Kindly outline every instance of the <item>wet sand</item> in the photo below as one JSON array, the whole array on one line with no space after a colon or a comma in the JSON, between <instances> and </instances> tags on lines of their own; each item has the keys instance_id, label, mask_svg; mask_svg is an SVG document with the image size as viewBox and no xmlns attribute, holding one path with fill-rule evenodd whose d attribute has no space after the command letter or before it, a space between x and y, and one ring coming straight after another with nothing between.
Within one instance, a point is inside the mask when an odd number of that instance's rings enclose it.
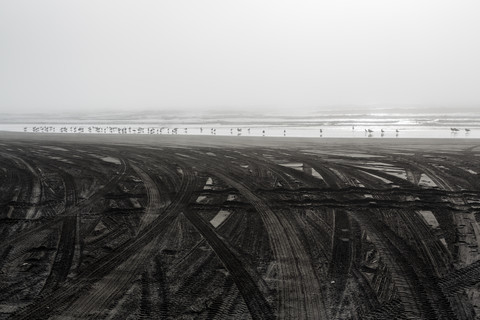
<instances>
[{"instance_id":1,"label":"wet sand","mask_svg":"<svg viewBox=\"0 0 480 320\"><path fill-rule=\"evenodd\" d=\"M108 143L120 145L125 144L161 146L182 146L186 147L190 146L219 147L225 146L246 147L252 146L279 147L304 147L320 145L336 145L340 146L351 145L357 145L366 146L370 145L399 146L418 148L431 146L435 148L441 146L449 146L453 148L461 148L464 146L469 146L480 145L480 139L437 139L415 138L318 138L280 137L214 136L178 135L123 135L101 134L88 135L82 134L60 134L50 133L46 134L38 133L21 133L5 131L0 132L0 140L16 140L21 141L44 142L52 141L62 143Z\"/></svg>"},{"instance_id":2,"label":"wet sand","mask_svg":"<svg viewBox=\"0 0 480 320\"><path fill-rule=\"evenodd\" d=\"M0 319L89 318L114 319L190 318L217 319L472 319L480 317L480 179L480 140L273 138L171 136L18 134L1 132L0 140L0 289Z\"/></svg>"}]
</instances>

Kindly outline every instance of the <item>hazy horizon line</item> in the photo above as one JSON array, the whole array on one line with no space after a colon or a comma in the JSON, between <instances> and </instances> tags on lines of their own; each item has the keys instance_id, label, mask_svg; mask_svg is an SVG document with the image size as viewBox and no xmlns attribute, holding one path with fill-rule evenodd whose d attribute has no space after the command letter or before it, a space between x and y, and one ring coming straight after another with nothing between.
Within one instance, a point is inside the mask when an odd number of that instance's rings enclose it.
<instances>
[{"instance_id":1,"label":"hazy horizon line","mask_svg":"<svg viewBox=\"0 0 480 320\"><path fill-rule=\"evenodd\" d=\"M231 107L233 106L215 107L183 107L180 109L173 107L158 109L148 107L136 109L118 108L112 107L108 109L93 110L91 109L78 110L74 111L70 110L57 110L55 109L36 112L20 110L9 110L6 112L0 112L0 114L8 116L29 116L33 115L66 116L80 116L112 114L139 114L144 113L163 114L167 113L182 114L188 113L203 114L213 113L220 114L234 114L249 113L258 114L271 113L280 114L285 116L289 113L293 111L297 114L327 113L336 114L341 114L347 112L354 114L371 114L372 112L387 111L396 111L393 113L400 114L409 113L413 111L426 114L442 112L447 114L476 111L480 109L480 105L464 105L456 106L452 110L452 104L446 105L437 105L413 104L409 105L401 104L376 104L348 105L340 104L336 105L309 107L304 107L292 106L288 107L268 106L245 106Z\"/></svg>"}]
</instances>

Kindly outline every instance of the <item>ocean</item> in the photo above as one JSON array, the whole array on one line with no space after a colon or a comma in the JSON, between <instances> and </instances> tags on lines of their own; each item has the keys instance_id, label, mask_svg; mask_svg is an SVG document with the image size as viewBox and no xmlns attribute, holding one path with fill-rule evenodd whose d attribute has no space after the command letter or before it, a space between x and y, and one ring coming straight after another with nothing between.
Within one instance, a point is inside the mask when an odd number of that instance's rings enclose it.
<instances>
[{"instance_id":1,"label":"ocean","mask_svg":"<svg viewBox=\"0 0 480 320\"><path fill-rule=\"evenodd\" d=\"M0 131L28 132L33 133L94 134L156 134L246 136L352 138L480 138L480 112L471 112L427 113L420 114L385 112L344 114L315 112L291 115L278 113L274 114L248 113L196 113L176 112L144 114L145 112L132 114L121 113L113 114L101 114L96 117L67 115L43 116L7 116L0 120Z\"/></svg>"}]
</instances>

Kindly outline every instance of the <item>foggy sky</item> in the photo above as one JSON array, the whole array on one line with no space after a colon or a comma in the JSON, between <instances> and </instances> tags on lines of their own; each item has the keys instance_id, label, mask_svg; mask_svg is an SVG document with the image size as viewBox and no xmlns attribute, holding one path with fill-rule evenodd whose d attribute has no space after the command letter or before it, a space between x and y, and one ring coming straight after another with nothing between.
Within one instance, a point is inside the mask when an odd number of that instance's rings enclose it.
<instances>
[{"instance_id":1,"label":"foggy sky","mask_svg":"<svg viewBox=\"0 0 480 320\"><path fill-rule=\"evenodd\" d=\"M299 1L220 0L124 1L75 1L1 0L0 5L0 112L92 111L139 109L174 109L243 108L258 110L265 108L320 109L334 106L395 105L399 107L416 105L424 109L436 107L480 106L480 10L480 1L405 0Z\"/></svg>"}]
</instances>

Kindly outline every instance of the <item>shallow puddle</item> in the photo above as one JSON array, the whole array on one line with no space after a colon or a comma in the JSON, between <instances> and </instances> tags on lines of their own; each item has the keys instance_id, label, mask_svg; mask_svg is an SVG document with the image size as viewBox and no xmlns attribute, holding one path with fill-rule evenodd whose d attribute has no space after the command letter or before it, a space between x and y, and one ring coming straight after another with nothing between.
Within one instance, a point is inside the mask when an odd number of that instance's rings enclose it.
<instances>
[{"instance_id":1,"label":"shallow puddle","mask_svg":"<svg viewBox=\"0 0 480 320\"><path fill-rule=\"evenodd\" d=\"M134 208L141 208L141 206L139 202L136 198L129 198L129 199L132 204Z\"/></svg>"},{"instance_id":2,"label":"shallow puddle","mask_svg":"<svg viewBox=\"0 0 480 320\"><path fill-rule=\"evenodd\" d=\"M50 158L56 160L71 164L72 164L74 163L64 158L54 156L50 156Z\"/></svg>"},{"instance_id":3,"label":"shallow puddle","mask_svg":"<svg viewBox=\"0 0 480 320\"><path fill-rule=\"evenodd\" d=\"M369 165L377 166L381 167L385 166L389 167L393 167L394 165L388 163L376 162L368 162Z\"/></svg>"},{"instance_id":4,"label":"shallow puddle","mask_svg":"<svg viewBox=\"0 0 480 320\"><path fill-rule=\"evenodd\" d=\"M226 210L220 210L217 214L210 222L213 226L215 228L216 228L232 213Z\"/></svg>"},{"instance_id":5,"label":"shallow puddle","mask_svg":"<svg viewBox=\"0 0 480 320\"><path fill-rule=\"evenodd\" d=\"M195 159L191 157L191 156L179 153L175 153L176 155L187 158L193 159Z\"/></svg>"},{"instance_id":6,"label":"shallow puddle","mask_svg":"<svg viewBox=\"0 0 480 320\"><path fill-rule=\"evenodd\" d=\"M60 147L50 146L43 146L46 148L58 151L67 151L69 150Z\"/></svg>"},{"instance_id":7,"label":"shallow puddle","mask_svg":"<svg viewBox=\"0 0 480 320\"><path fill-rule=\"evenodd\" d=\"M437 187L437 185L429 176L424 173L423 172L420 178L419 185L419 186L432 187Z\"/></svg>"},{"instance_id":8,"label":"shallow puddle","mask_svg":"<svg viewBox=\"0 0 480 320\"><path fill-rule=\"evenodd\" d=\"M205 196L198 196L197 200L196 198L196 203L203 203L204 201L207 197Z\"/></svg>"},{"instance_id":9,"label":"shallow puddle","mask_svg":"<svg viewBox=\"0 0 480 320\"><path fill-rule=\"evenodd\" d=\"M235 195L229 194L227 197L227 201L233 201L237 199L238 197Z\"/></svg>"},{"instance_id":10,"label":"shallow puddle","mask_svg":"<svg viewBox=\"0 0 480 320\"><path fill-rule=\"evenodd\" d=\"M303 163L292 162L290 163L280 163L281 166L294 169L298 171L305 172Z\"/></svg>"},{"instance_id":11,"label":"shallow puddle","mask_svg":"<svg viewBox=\"0 0 480 320\"><path fill-rule=\"evenodd\" d=\"M322 180L324 180L323 176L314 169L312 167L312 174L311 172L312 176L313 176Z\"/></svg>"},{"instance_id":12,"label":"shallow puddle","mask_svg":"<svg viewBox=\"0 0 480 320\"><path fill-rule=\"evenodd\" d=\"M432 212L433 211L427 210L419 210L418 212L432 228L436 228L440 225L439 224L436 218Z\"/></svg>"},{"instance_id":13,"label":"shallow puddle","mask_svg":"<svg viewBox=\"0 0 480 320\"><path fill-rule=\"evenodd\" d=\"M100 159L106 162L112 163L120 165L121 163L119 159L117 158L112 157L108 156L106 157L101 157Z\"/></svg>"},{"instance_id":14,"label":"shallow puddle","mask_svg":"<svg viewBox=\"0 0 480 320\"><path fill-rule=\"evenodd\" d=\"M448 246L446 241L445 238L441 238L440 240L441 242L445 247L446 248L448 249Z\"/></svg>"},{"instance_id":15,"label":"shallow puddle","mask_svg":"<svg viewBox=\"0 0 480 320\"><path fill-rule=\"evenodd\" d=\"M466 171L474 175L477 175L478 173L476 171L469 169L463 169Z\"/></svg>"},{"instance_id":16,"label":"shallow puddle","mask_svg":"<svg viewBox=\"0 0 480 320\"><path fill-rule=\"evenodd\" d=\"M405 170L401 168L396 167L390 164L383 163L377 162L371 162L373 163L368 163L374 165L372 166L357 166L360 168L369 169L383 172L383 173L391 175L402 179L407 180L407 174Z\"/></svg>"},{"instance_id":17,"label":"shallow puddle","mask_svg":"<svg viewBox=\"0 0 480 320\"><path fill-rule=\"evenodd\" d=\"M392 184L393 182L389 180L382 177L380 177L376 175L372 174L368 172L362 171L365 173L377 179L382 181L383 182L387 184Z\"/></svg>"},{"instance_id":18,"label":"shallow puddle","mask_svg":"<svg viewBox=\"0 0 480 320\"><path fill-rule=\"evenodd\" d=\"M209 190L213 189L213 180L210 176L207 180L205 185L203 189L205 190Z\"/></svg>"}]
</instances>

